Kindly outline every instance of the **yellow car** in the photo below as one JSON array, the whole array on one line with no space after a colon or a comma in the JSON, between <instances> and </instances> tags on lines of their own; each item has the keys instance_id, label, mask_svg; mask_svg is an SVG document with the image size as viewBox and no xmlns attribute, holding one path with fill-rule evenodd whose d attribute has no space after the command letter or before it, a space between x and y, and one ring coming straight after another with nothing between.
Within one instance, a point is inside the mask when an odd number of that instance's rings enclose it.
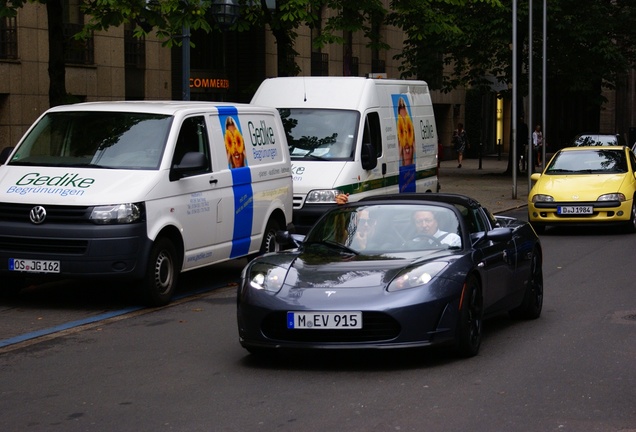
<instances>
[{"instance_id":1,"label":"yellow car","mask_svg":"<svg viewBox=\"0 0 636 432\"><path fill-rule=\"evenodd\" d=\"M542 173L531 174L531 179L536 182L528 195L528 220L537 232L543 232L546 226L571 224L586 225L616 224L624 226L630 232L636 232L636 156L627 146L614 146L592 147L569 147L559 150L553 157Z\"/></svg>"}]
</instances>

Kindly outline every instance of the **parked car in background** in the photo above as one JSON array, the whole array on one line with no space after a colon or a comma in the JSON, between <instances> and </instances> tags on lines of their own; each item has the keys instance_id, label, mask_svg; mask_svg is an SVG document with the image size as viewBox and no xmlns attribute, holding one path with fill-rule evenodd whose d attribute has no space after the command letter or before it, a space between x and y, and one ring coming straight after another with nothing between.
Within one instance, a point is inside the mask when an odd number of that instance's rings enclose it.
<instances>
[{"instance_id":1,"label":"parked car in background","mask_svg":"<svg viewBox=\"0 0 636 432\"><path fill-rule=\"evenodd\" d=\"M507 311L515 318L536 319L541 315L543 297L542 248L538 237L527 222L508 217L494 216L473 199L456 194L404 193L370 197L332 209L320 219L294 249L266 254L250 262L243 270L238 291L238 332L241 345L254 354L283 348L323 349L409 348L448 343L462 356L473 356L477 354L482 339L482 321L485 317ZM281 234L276 240L290 240L292 236Z\"/></svg>"},{"instance_id":2,"label":"parked car in background","mask_svg":"<svg viewBox=\"0 0 636 432\"><path fill-rule=\"evenodd\" d=\"M571 224L588 225L612 224L624 225L629 232L636 232L636 158L633 151L625 146L604 146L602 147L570 147L559 150L542 173L532 174L531 179L536 182L528 195L528 219L537 232L542 232L546 226Z\"/></svg>"},{"instance_id":3,"label":"parked car in background","mask_svg":"<svg viewBox=\"0 0 636 432\"><path fill-rule=\"evenodd\" d=\"M573 142L573 146L577 147L584 146L604 146L623 145L625 144L620 135L616 134L581 134L575 138Z\"/></svg>"}]
</instances>

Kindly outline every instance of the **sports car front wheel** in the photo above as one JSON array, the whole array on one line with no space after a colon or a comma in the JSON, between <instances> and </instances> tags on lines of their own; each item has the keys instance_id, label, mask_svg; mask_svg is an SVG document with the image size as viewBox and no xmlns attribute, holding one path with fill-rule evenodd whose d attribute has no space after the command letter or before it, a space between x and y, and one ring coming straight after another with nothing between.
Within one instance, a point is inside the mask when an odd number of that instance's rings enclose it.
<instances>
[{"instance_id":1,"label":"sports car front wheel","mask_svg":"<svg viewBox=\"0 0 636 432\"><path fill-rule=\"evenodd\" d=\"M470 357L475 356L478 352L480 347L482 335L483 305L483 299L479 282L475 276L471 275L466 281L460 302L459 320L456 337L456 349L459 355L463 357Z\"/></svg>"}]
</instances>

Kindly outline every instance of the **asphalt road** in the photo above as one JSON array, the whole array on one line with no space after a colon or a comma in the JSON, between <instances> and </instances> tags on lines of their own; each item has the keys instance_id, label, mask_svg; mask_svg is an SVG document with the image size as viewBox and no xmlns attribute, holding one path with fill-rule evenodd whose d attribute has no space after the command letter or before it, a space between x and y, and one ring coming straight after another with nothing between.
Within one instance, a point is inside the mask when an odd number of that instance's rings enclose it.
<instances>
[{"instance_id":1,"label":"asphalt road","mask_svg":"<svg viewBox=\"0 0 636 432\"><path fill-rule=\"evenodd\" d=\"M445 349L345 353L333 352L279 357L264 361L253 358L238 344L235 320L235 286L195 294L163 309L134 311L86 326L70 328L44 339L7 349L0 354L0 409L3 431L159 431L487 431L636 431L636 299L632 268L635 237L612 231L573 230L550 230L543 236L545 292L543 316L534 322L517 322L502 316L487 321L480 355L460 361ZM188 281L197 286L211 286L237 269L227 271L226 275L206 271ZM90 311L113 309L121 300L101 294L106 300L84 300ZM58 314L81 310L81 299L69 307L57 303ZM47 307L40 302L31 306L44 315ZM2 327L7 326L5 317L15 312L2 312Z\"/></svg>"}]
</instances>

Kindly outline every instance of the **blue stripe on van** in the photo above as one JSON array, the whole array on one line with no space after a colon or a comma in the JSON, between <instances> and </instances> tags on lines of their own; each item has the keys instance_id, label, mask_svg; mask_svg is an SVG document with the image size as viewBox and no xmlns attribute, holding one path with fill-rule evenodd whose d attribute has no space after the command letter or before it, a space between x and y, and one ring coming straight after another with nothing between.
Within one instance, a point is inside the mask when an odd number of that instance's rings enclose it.
<instances>
[{"instance_id":1,"label":"blue stripe on van","mask_svg":"<svg viewBox=\"0 0 636 432\"><path fill-rule=\"evenodd\" d=\"M251 181L251 172L249 167L242 167L240 168L231 169L233 183L232 187L234 199L234 226L230 258L235 258L244 256L248 254L251 242L251 237L254 214L253 201L253 193ZM231 116L234 120L239 131L242 131L238 115L237 107L227 106L218 107L221 128L224 135L227 116Z\"/></svg>"}]
</instances>

